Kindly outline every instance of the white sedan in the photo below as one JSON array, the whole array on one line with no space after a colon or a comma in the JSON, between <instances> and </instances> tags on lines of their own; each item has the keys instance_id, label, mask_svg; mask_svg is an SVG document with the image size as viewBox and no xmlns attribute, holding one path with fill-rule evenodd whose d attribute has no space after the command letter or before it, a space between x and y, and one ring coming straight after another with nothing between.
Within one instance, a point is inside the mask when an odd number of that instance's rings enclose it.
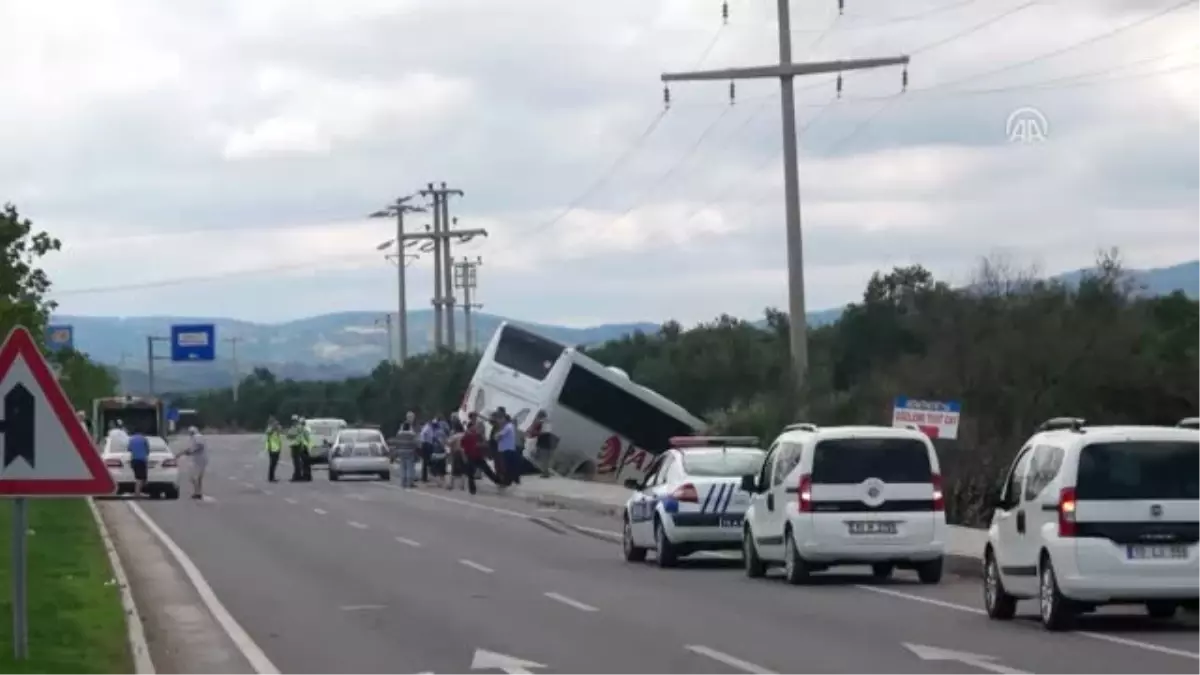
<instances>
[{"instance_id":1,"label":"white sedan","mask_svg":"<svg viewBox=\"0 0 1200 675\"><path fill-rule=\"evenodd\" d=\"M154 498L161 497L174 500L180 497L178 461L169 448L166 440L160 437L149 437L150 453L147 463L147 480L144 490L145 494ZM135 485L130 454L125 443L119 440L108 438L105 442L102 458L117 487L117 494L133 493Z\"/></svg>"},{"instance_id":2,"label":"white sedan","mask_svg":"<svg viewBox=\"0 0 1200 675\"><path fill-rule=\"evenodd\" d=\"M347 475L363 475L376 476L385 481L390 480L391 463L387 451L387 443L381 432L376 429L344 429L339 431L331 449L329 464L329 479L336 482L341 477Z\"/></svg>"}]
</instances>

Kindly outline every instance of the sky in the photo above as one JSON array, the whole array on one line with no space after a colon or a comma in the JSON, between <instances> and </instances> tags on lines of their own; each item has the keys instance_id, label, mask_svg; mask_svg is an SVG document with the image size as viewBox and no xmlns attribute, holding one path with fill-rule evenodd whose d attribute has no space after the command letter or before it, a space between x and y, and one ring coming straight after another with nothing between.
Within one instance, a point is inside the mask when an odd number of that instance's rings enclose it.
<instances>
[{"instance_id":1,"label":"sky","mask_svg":"<svg viewBox=\"0 0 1200 675\"><path fill-rule=\"evenodd\" d=\"M62 313L124 316L157 314L216 316L271 322L345 310L386 310L397 305L397 270L375 247L395 235L395 221L364 216L433 182L464 191L449 204L459 228L486 229L487 236L454 245L455 257L481 258L476 298L488 313L571 326L635 320L697 322L725 313L749 318L788 304L779 82L738 81L731 105L728 81L674 83L665 109L661 73L778 63L775 1L730 0L728 24L722 24L720 0L293 0L3 0L0 4L0 196L64 243L44 264ZM833 74L796 79L806 299L810 311L855 301L873 271L919 262L950 283L968 282L984 256L1051 273L1087 266L1101 249L1118 247L1128 265L1146 269L1198 256L1198 29L1196 0L846 0L842 16L833 0L792 2L795 61L911 55L906 92L899 67L844 72L840 99ZM409 308L427 307L432 294L432 257L426 253L407 267ZM409 231L422 231L431 218L418 212L406 220Z\"/></svg>"}]
</instances>

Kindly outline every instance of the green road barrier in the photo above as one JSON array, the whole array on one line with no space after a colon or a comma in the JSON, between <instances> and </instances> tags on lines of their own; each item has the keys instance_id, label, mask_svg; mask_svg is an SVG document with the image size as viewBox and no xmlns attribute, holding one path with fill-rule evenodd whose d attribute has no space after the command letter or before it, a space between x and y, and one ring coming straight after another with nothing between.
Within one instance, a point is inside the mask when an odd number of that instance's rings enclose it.
<instances>
[{"instance_id":1,"label":"green road barrier","mask_svg":"<svg viewBox=\"0 0 1200 675\"><path fill-rule=\"evenodd\" d=\"M12 500L0 498L0 673L134 673L134 666L127 639L125 616L121 603L120 590L115 581L101 536L85 499L28 499L27 573L29 660L13 661L12 591L11 566Z\"/></svg>"}]
</instances>

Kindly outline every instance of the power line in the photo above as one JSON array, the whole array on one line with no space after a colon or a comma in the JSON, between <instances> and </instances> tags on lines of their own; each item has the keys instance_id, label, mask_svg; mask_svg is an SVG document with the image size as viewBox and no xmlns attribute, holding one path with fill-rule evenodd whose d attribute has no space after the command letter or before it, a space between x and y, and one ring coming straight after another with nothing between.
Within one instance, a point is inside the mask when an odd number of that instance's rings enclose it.
<instances>
[{"instance_id":1,"label":"power line","mask_svg":"<svg viewBox=\"0 0 1200 675\"><path fill-rule=\"evenodd\" d=\"M1043 0L1027 0L1019 5L945 38L926 45L909 53L911 57L951 43L994 24L1010 16L1020 12L1034 5L1040 4Z\"/></svg>"}]
</instances>

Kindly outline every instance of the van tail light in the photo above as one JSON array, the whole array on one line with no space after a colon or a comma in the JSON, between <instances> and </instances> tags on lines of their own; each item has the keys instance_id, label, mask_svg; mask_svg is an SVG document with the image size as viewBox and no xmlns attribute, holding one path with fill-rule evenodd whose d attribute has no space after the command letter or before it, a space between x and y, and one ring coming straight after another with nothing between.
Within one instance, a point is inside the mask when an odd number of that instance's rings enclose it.
<instances>
[{"instance_id":1,"label":"van tail light","mask_svg":"<svg viewBox=\"0 0 1200 675\"><path fill-rule=\"evenodd\" d=\"M799 511L807 513L813 511L812 496L812 475L806 473L799 477L798 489Z\"/></svg>"},{"instance_id":2,"label":"van tail light","mask_svg":"<svg viewBox=\"0 0 1200 675\"><path fill-rule=\"evenodd\" d=\"M1073 486L1061 489L1058 504L1058 537L1075 537L1077 529L1076 516L1076 492Z\"/></svg>"},{"instance_id":3,"label":"van tail light","mask_svg":"<svg viewBox=\"0 0 1200 675\"><path fill-rule=\"evenodd\" d=\"M163 460L162 465L163 468L173 468L177 467L177 460L173 458L168 458Z\"/></svg>"},{"instance_id":4,"label":"van tail light","mask_svg":"<svg viewBox=\"0 0 1200 675\"><path fill-rule=\"evenodd\" d=\"M118 468L118 469L122 467L122 461L118 458L110 458L105 460L105 465L109 468Z\"/></svg>"},{"instance_id":5,"label":"van tail light","mask_svg":"<svg viewBox=\"0 0 1200 675\"><path fill-rule=\"evenodd\" d=\"M674 490L672 494L672 498L680 502L684 502L699 503L698 494L694 485L690 483L685 483Z\"/></svg>"},{"instance_id":6,"label":"van tail light","mask_svg":"<svg viewBox=\"0 0 1200 675\"><path fill-rule=\"evenodd\" d=\"M936 512L941 512L945 510L945 503L942 478L940 474L933 474L931 479L932 487L933 510Z\"/></svg>"}]
</instances>

